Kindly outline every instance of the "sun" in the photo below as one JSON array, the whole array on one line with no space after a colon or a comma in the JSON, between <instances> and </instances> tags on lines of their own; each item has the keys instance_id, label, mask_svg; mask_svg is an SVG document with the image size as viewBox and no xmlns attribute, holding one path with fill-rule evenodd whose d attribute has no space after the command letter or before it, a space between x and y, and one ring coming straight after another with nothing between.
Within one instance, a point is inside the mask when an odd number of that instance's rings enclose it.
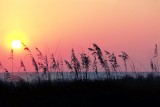
<instances>
[{"instance_id":1,"label":"sun","mask_svg":"<svg viewBox=\"0 0 160 107\"><path fill-rule=\"evenodd\" d=\"M22 50L22 48L23 44L21 43L27 44L28 45L29 44L29 40L27 35L29 35L24 32L26 31L14 30L12 31L11 31L5 34L4 39L4 47L8 50L12 49L16 49L17 52L21 52Z\"/></svg>"},{"instance_id":2,"label":"sun","mask_svg":"<svg viewBox=\"0 0 160 107\"><path fill-rule=\"evenodd\" d=\"M11 44L12 46L12 48L17 49L21 48L22 44L20 40L13 40Z\"/></svg>"}]
</instances>

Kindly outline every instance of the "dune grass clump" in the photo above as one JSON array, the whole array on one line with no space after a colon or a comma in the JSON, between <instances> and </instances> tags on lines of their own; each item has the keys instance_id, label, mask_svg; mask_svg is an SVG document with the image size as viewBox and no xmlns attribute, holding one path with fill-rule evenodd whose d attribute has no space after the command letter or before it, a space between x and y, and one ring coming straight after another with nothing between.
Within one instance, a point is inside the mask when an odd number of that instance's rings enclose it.
<instances>
[{"instance_id":1,"label":"dune grass clump","mask_svg":"<svg viewBox=\"0 0 160 107\"><path fill-rule=\"evenodd\" d=\"M22 68L25 74L25 79L28 83L31 79L28 78L33 77L40 82L43 81L66 80L64 79L75 80L90 80L88 79L94 80L99 79L97 80L104 79L115 79L122 78L120 74L120 73L125 71L127 75L127 71L131 70L131 72L134 72L136 76L134 77L139 78L140 74L137 73L136 69L139 70L135 66L134 62L131 58L126 52L122 51L121 52L117 57L115 53L111 53L105 50L103 52L102 50L97 44L93 43L91 47L87 48L90 53L88 55L84 52L79 53L80 56L76 55L75 53L76 53L74 49L71 50L71 59L70 61L64 60L63 62L62 58L56 57L53 53L50 55L46 54L45 56L38 48L35 48L36 52L36 57L34 57L30 49L23 43L22 44L24 47L24 51L26 51L28 56L30 57L36 74L36 77L32 73L30 76L25 65L23 61L21 59L20 64L20 66L18 70L19 72ZM11 59L12 65L12 71L11 73L4 67L0 63L0 67L4 72L5 76L5 80L8 80L13 81L17 79L21 81L24 77L23 78L15 73L13 76L13 51L12 49L10 55L9 59ZM156 43L154 51L153 58L151 58L150 64L152 72L154 72L158 74L159 69L158 58L158 47ZM64 65L64 62L67 67L69 71L66 73ZM119 63L119 62L120 57L122 59L123 63ZM66 75L70 76L71 77L66 77ZM93 74L89 74L93 72L95 73Z\"/></svg>"}]
</instances>

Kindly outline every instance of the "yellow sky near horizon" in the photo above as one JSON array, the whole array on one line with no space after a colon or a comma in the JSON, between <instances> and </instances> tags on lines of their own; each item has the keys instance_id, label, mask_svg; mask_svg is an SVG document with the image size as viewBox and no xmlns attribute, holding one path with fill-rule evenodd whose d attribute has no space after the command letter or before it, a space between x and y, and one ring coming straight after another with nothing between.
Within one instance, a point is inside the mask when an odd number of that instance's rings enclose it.
<instances>
[{"instance_id":1,"label":"yellow sky near horizon","mask_svg":"<svg viewBox=\"0 0 160 107\"><path fill-rule=\"evenodd\" d=\"M44 52L48 47L52 51L54 51L59 41L61 41L59 49L64 55L69 56L70 49L73 47L75 48L80 52L84 49L89 46L94 42L100 45L104 49L111 51L119 52L120 50L124 50L128 51L131 55L142 61L150 55L150 51L156 42L159 44L160 38L160 0L0 0L0 37L1 35L0 44L1 46L0 51L1 51L0 55L5 55L7 51L7 57L9 49L6 49L6 44L5 38L9 38L13 31L22 32L27 40L27 44L33 49L35 47L39 47ZM0 57L0 61L2 59L4 62L4 58ZM7 43L9 45L11 43ZM148 53L145 55L143 54ZM140 51L143 50L143 52Z\"/></svg>"}]
</instances>

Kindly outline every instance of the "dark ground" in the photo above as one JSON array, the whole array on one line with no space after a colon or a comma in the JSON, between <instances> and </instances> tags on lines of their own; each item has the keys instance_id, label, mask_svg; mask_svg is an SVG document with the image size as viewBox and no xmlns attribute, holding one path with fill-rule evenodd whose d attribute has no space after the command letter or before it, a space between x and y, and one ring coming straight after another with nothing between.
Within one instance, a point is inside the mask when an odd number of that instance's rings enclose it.
<instances>
[{"instance_id":1,"label":"dark ground","mask_svg":"<svg viewBox=\"0 0 160 107\"><path fill-rule=\"evenodd\" d=\"M133 106L135 107L148 105L149 106L159 106L160 104L160 78L143 79L123 78L125 79L117 80L108 80L100 81L102 80L94 81L75 81L69 82L65 81L61 82L42 82L41 84L35 83L34 85L32 84L28 84L24 82L22 82L16 85L16 86L10 83L8 83L0 82L0 107L55 107L91 107L95 106L99 107L126 106L130 107Z\"/></svg>"}]
</instances>

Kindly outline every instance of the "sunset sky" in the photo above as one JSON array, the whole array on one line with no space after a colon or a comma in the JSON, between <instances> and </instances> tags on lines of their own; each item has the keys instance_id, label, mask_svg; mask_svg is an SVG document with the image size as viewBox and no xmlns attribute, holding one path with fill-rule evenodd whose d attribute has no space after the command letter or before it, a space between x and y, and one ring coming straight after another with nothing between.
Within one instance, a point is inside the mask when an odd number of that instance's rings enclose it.
<instances>
[{"instance_id":1,"label":"sunset sky","mask_svg":"<svg viewBox=\"0 0 160 107\"><path fill-rule=\"evenodd\" d=\"M120 54L121 50L125 51L138 63L148 66L151 57L155 42L160 48L160 0L0 0L0 61L6 68L10 69L11 65L8 60L11 48L11 43L12 39L19 39L25 43L33 52L35 56L36 56L34 47L38 47L44 54L56 53L57 58L61 56L64 59L70 60L70 52L72 48L74 48L78 56L80 52L84 51L88 52L86 48L90 47L93 43L97 43L103 50L107 50L116 54ZM18 50L14 50L15 59L17 68L20 59L24 59L26 52L24 52L22 48ZM23 61L27 65L29 60ZM31 68L30 65L28 65L30 71ZM56 52L57 45L58 47Z\"/></svg>"}]
</instances>

